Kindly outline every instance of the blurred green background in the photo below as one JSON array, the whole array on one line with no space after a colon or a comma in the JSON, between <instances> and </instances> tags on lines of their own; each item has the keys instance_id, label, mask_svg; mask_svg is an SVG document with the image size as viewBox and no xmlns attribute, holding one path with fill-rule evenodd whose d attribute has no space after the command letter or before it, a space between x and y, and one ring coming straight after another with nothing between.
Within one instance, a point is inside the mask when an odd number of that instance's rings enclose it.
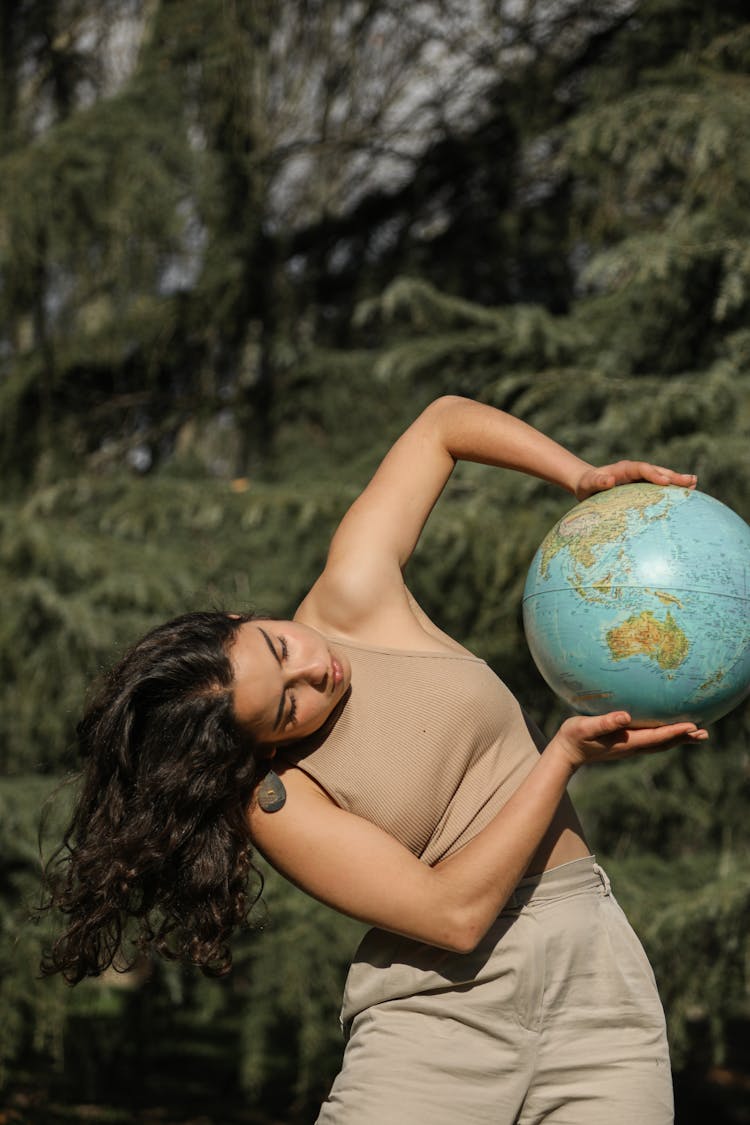
<instances>
[{"instance_id":1,"label":"blurred green background","mask_svg":"<svg viewBox=\"0 0 750 1125\"><path fill-rule=\"evenodd\" d=\"M515 413L595 462L640 456L700 474L699 486L750 519L750 22L746 3L643 0L6 0L0 8L0 572L4 594L0 628L0 1035L0 1122L296 1123L312 1121L342 1053L336 1014L346 966L361 931L269 875L254 929L237 937L235 972L220 983L162 963L69 988L37 976L39 951L55 922L28 920L39 895L39 821L48 855L64 823L76 763L73 730L88 683L130 639L168 615L205 605L289 615L321 566L330 532L392 439L433 396L465 393ZM588 832L651 956L669 1016L680 1122L750 1123L748 706L714 725L710 745L615 768L593 769L574 786ZM408 574L416 595L436 621L483 655L550 732L563 715L529 662L520 627L520 592L534 548L571 499L536 480L462 465L433 517Z\"/></svg>"}]
</instances>

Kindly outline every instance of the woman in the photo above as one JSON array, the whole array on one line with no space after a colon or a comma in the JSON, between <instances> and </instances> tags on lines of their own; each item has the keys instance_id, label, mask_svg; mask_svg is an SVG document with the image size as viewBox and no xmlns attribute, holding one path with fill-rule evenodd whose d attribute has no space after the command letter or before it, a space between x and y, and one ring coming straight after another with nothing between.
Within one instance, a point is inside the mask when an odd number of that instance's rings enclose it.
<instances>
[{"instance_id":1,"label":"woman","mask_svg":"<svg viewBox=\"0 0 750 1125\"><path fill-rule=\"evenodd\" d=\"M155 630L134 647L109 677L78 728L87 764L84 790L69 835L64 879L54 897L71 919L45 967L76 980L107 965L120 949L125 918L140 919L141 941L205 966L228 967L227 937L247 911L244 891L252 841L277 869L316 898L375 927L363 941L347 982L343 1018L348 1038L343 1067L318 1120L328 1125L515 1123L662 1125L671 1120L671 1089L663 1017L648 964L588 848L565 788L580 765L657 751L708 737L691 722L635 731L626 713L568 719L545 746L509 692L484 664L434 625L410 596L401 573L458 458L519 470L558 484L580 499L634 479L694 488L696 478L637 461L595 469L519 420L463 398L445 397L430 405L396 443L333 536L326 567L290 622L217 614L189 615Z\"/></svg>"}]
</instances>

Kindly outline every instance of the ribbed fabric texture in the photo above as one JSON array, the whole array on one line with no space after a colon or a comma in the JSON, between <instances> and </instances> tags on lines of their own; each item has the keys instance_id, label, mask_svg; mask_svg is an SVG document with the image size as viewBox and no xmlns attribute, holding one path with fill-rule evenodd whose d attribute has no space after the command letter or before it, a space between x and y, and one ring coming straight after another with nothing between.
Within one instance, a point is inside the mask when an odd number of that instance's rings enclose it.
<instances>
[{"instance_id":1,"label":"ribbed fabric texture","mask_svg":"<svg viewBox=\"0 0 750 1125\"><path fill-rule=\"evenodd\" d=\"M333 644L347 652L352 666L351 692L332 726L324 730L314 743L285 754L316 780L338 805L382 827L430 865L467 843L502 807L537 761L542 738L526 719L516 699L482 659L458 652L412 652L359 646L330 637Z\"/></svg>"}]
</instances>

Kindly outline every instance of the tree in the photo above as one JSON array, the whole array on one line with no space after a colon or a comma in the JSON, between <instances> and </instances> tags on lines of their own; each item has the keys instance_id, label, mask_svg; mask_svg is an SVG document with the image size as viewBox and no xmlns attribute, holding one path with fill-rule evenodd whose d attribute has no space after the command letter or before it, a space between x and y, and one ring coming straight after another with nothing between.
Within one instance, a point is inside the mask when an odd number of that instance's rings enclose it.
<instances>
[{"instance_id":1,"label":"tree","mask_svg":"<svg viewBox=\"0 0 750 1125\"><path fill-rule=\"evenodd\" d=\"M621 19L621 2L517 5L476 0L469 13L458 0L431 0L407 13L394 1L285 0L281 19L270 2L220 5L204 0L100 6L85 0L35 0L5 10L4 137L0 206L0 272L8 374L0 388L8 472L34 468L51 479L63 455L59 447L51 464L52 422L73 462L87 455L106 461L129 456L142 471L180 446L200 444L206 430L231 421L233 444L221 457L207 450L216 471L240 474L267 460L283 373L315 344L341 344L354 301L378 288L406 261L482 300L516 299L531 284L493 266L491 259L512 252L522 234L495 217L511 204L525 96L519 110L507 112L490 103L499 65L515 77L495 96L518 95L532 66L534 83L546 94L545 66L571 68L583 49ZM535 297L559 293L567 271L547 265L550 281L540 284L541 264L533 283ZM126 59L117 60L116 42L127 43ZM440 263L453 260L455 276Z\"/></svg>"}]
</instances>

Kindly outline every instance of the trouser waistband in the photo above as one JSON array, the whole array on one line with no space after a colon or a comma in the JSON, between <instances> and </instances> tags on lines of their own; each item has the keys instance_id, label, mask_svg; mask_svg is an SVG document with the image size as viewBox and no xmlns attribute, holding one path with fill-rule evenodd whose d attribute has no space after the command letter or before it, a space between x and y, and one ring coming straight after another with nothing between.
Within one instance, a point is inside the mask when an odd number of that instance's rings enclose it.
<instances>
[{"instance_id":1,"label":"trouser waistband","mask_svg":"<svg viewBox=\"0 0 750 1125\"><path fill-rule=\"evenodd\" d=\"M550 901L586 890L599 890L604 894L610 894L611 889L609 879L605 872L591 855L549 869L540 874L522 879L510 896L503 910L516 910L529 904Z\"/></svg>"}]
</instances>

